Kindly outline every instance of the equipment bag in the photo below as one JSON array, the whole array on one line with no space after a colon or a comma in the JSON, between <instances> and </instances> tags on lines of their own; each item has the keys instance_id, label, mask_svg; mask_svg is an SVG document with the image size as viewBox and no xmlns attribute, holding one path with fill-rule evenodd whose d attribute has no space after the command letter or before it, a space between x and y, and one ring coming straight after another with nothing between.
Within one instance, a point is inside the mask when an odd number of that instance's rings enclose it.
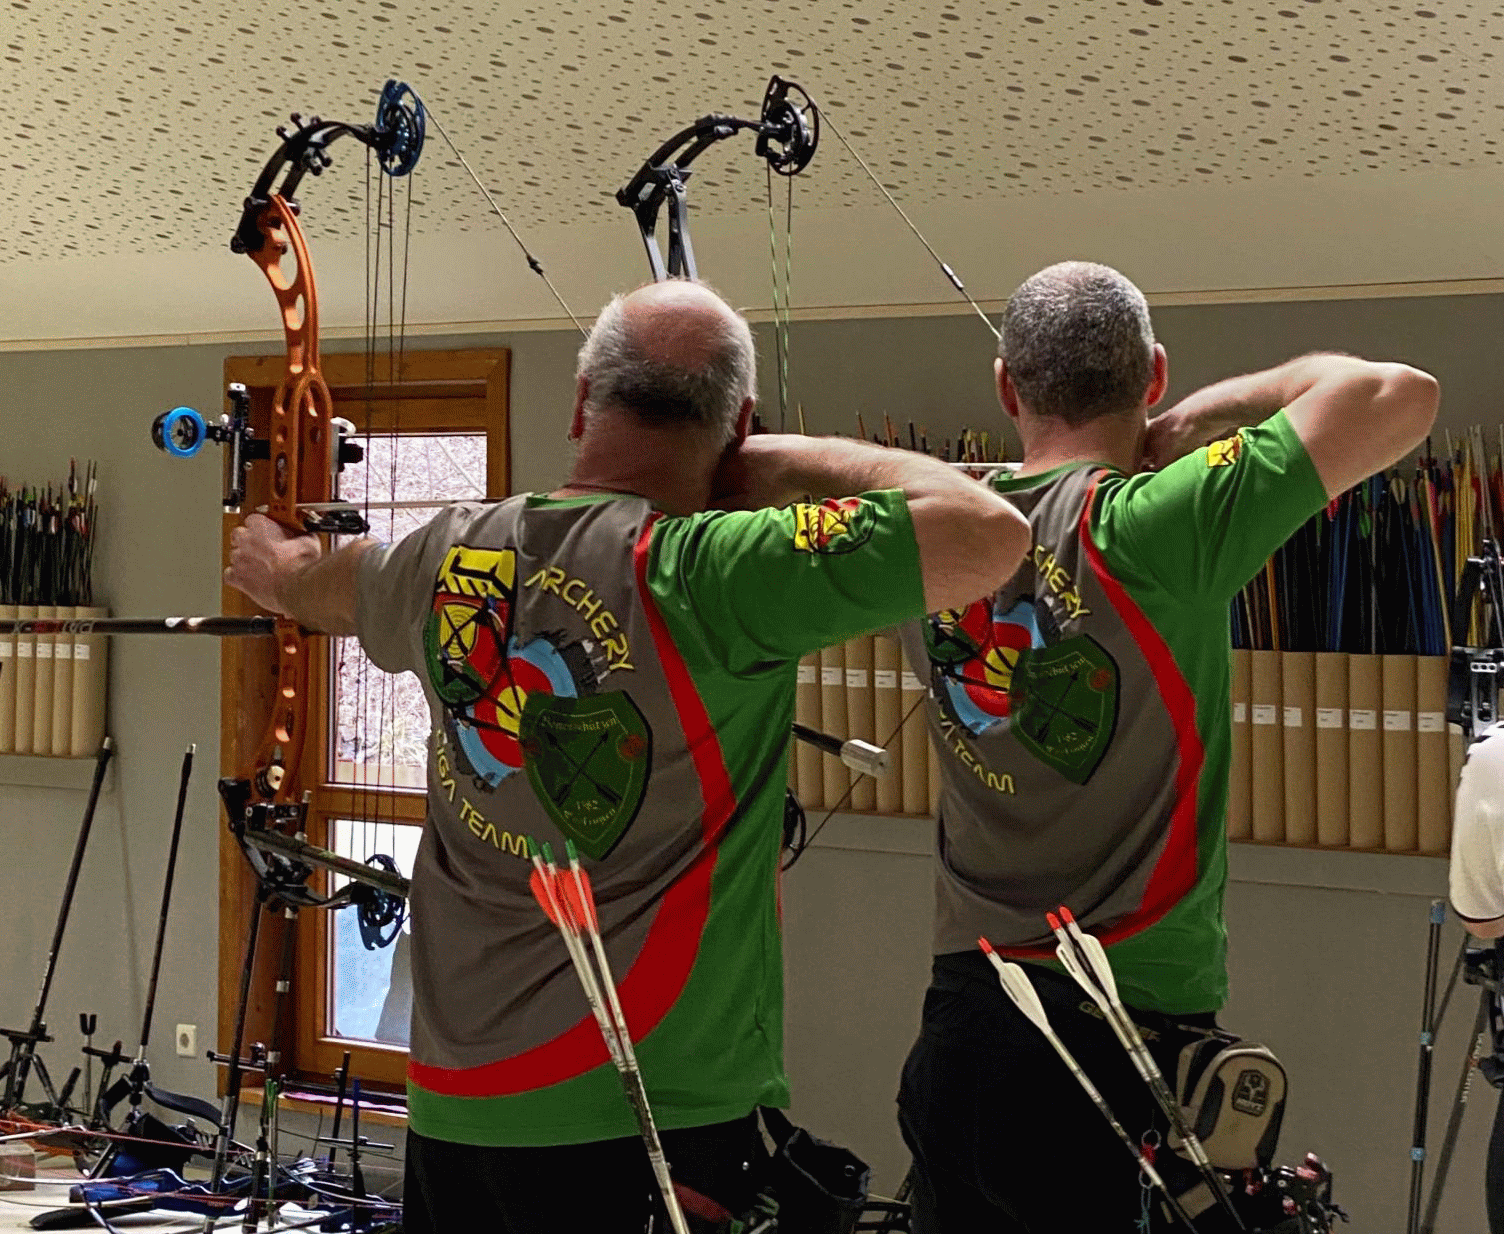
<instances>
[{"instance_id":1,"label":"equipment bag","mask_svg":"<svg viewBox=\"0 0 1504 1234\"><path fill-rule=\"evenodd\" d=\"M762 1121L775 1146L769 1166L769 1184L778 1205L778 1228L781 1234L852 1234L868 1199L871 1168L847 1149L815 1137L793 1125L779 1109L761 1108Z\"/></svg>"},{"instance_id":2,"label":"equipment bag","mask_svg":"<svg viewBox=\"0 0 1504 1234\"><path fill-rule=\"evenodd\" d=\"M1274 1160L1286 1102L1287 1080L1285 1069L1273 1052L1265 1046L1224 1033L1205 1035L1181 1049L1177 1070L1176 1095L1214 1167L1228 1171L1269 1168ZM1183 1144L1172 1133L1170 1147L1183 1155Z\"/></svg>"}]
</instances>

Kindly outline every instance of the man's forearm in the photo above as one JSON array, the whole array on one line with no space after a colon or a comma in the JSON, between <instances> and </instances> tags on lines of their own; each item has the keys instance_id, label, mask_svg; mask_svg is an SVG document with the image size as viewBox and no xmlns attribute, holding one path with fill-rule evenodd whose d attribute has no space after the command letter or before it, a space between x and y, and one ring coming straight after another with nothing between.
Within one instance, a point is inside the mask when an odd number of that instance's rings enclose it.
<instances>
[{"instance_id":1,"label":"man's forearm","mask_svg":"<svg viewBox=\"0 0 1504 1234\"><path fill-rule=\"evenodd\" d=\"M307 629L338 636L356 634L357 580L359 561L376 543L372 540L358 540L286 574L278 583L279 607L291 618Z\"/></svg>"},{"instance_id":2,"label":"man's forearm","mask_svg":"<svg viewBox=\"0 0 1504 1234\"><path fill-rule=\"evenodd\" d=\"M790 488L806 492L816 497L850 496L871 490L903 489L911 500L951 492L960 493L977 489L976 481L947 464L923 454L841 438L789 437L790 448L784 464Z\"/></svg>"},{"instance_id":3,"label":"man's forearm","mask_svg":"<svg viewBox=\"0 0 1504 1234\"><path fill-rule=\"evenodd\" d=\"M1205 444L1227 435L1239 428L1260 423L1291 403L1323 380L1344 378L1369 367L1369 363L1354 357L1330 353L1302 356L1271 369L1225 379L1193 393L1171 410L1205 431Z\"/></svg>"}]
</instances>

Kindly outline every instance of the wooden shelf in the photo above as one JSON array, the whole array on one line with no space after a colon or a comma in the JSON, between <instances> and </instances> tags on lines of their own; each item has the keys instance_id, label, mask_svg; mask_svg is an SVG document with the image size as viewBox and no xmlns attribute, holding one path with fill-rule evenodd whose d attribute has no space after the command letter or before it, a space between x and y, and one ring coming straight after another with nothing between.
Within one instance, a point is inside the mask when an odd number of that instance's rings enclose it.
<instances>
[{"instance_id":1,"label":"wooden shelf","mask_svg":"<svg viewBox=\"0 0 1504 1234\"><path fill-rule=\"evenodd\" d=\"M96 762L96 754L76 758L5 754L0 756L0 786L19 786L77 790L86 792L92 784ZM115 779L114 759L107 769L103 787L105 793L113 790Z\"/></svg>"},{"instance_id":2,"label":"wooden shelf","mask_svg":"<svg viewBox=\"0 0 1504 1234\"><path fill-rule=\"evenodd\" d=\"M359 1119L362 1128L370 1124L389 1127L406 1128L408 1119L405 1110L398 1105L384 1104L388 1101L405 1101L404 1097L391 1097L379 1092L363 1092ZM299 1091L294 1081L291 1087L283 1093L278 1102L280 1108L311 1116L332 1117L335 1101L333 1097L322 1094L314 1095ZM246 1087L242 1092L242 1104L259 1108L263 1103L264 1089ZM345 1129L349 1127L350 1105L348 1095L345 1105Z\"/></svg>"}]
</instances>

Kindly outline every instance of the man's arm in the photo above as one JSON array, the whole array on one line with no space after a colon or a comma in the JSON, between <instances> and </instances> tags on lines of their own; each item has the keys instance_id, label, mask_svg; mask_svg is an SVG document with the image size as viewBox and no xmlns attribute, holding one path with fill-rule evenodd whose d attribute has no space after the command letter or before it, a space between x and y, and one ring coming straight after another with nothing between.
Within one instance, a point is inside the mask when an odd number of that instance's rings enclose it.
<instances>
[{"instance_id":1,"label":"man's arm","mask_svg":"<svg viewBox=\"0 0 1504 1234\"><path fill-rule=\"evenodd\" d=\"M1493 940L1504 936L1504 917L1480 922L1458 917L1465 929L1474 936L1483 940Z\"/></svg>"},{"instance_id":2,"label":"man's arm","mask_svg":"<svg viewBox=\"0 0 1504 1234\"><path fill-rule=\"evenodd\" d=\"M357 576L360 559L376 545L372 540L357 540L325 555L317 536L294 533L264 515L253 514L231 532L229 564L224 575L225 582L246 594L262 608L293 619L306 629L339 636L356 634Z\"/></svg>"},{"instance_id":3,"label":"man's arm","mask_svg":"<svg viewBox=\"0 0 1504 1234\"><path fill-rule=\"evenodd\" d=\"M727 460L718 479L719 504L726 508L754 508L785 504L802 496L843 497L884 490L903 491L918 547L926 609L932 611L961 606L998 588L1011 576L1032 546L1028 520L1005 499L949 465L920 454L837 438L814 438L797 435L761 434L747 438Z\"/></svg>"},{"instance_id":4,"label":"man's arm","mask_svg":"<svg viewBox=\"0 0 1504 1234\"><path fill-rule=\"evenodd\" d=\"M1373 362L1338 354L1311 354L1266 371L1233 378L1205 387L1150 422L1145 448L1145 462L1160 467L1241 427L1259 423L1283 408L1331 498L1400 459L1424 439L1434 421L1439 399L1438 383L1429 374L1402 364Z\"/></svg>"}]
</instances>

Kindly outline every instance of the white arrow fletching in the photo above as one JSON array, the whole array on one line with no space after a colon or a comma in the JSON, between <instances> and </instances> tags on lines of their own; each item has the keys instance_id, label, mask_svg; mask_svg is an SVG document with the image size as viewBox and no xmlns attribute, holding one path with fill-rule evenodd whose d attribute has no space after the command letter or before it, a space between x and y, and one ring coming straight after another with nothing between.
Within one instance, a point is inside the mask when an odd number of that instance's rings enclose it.
<instances>
[{"instance_id":1,"label":"white arrow fletching","mask_svg":"<svg viewBox=\"0 0 1504 1234\"><path fill-rule=\"evenodd\" d=\"M1035 1026L1048 1035L1053 1033L1042 1003L1023 969L1019 965L1005 962L995 954L988 955L998 974L1001 985L1018 1008Z\"/></svg>"},{"instance_id":2,"label":"white arrow fletching","mask_svg":"<svg viewBox=\"0 0 1504 1234\"><path fill-rule=\"evenodd\" d=\"M1070 975L1110 1018L1111 1003L1099 985L1088 973L1074 947L1068 939L1057 947L1056 956Z\"/></svg>"},{"instance_id":3,"label":"white arrow fletching","mask_svg":"<svg viewBox=\"0 0 1504 1234\"><path fill-rule=\"evenodd\" d=\"M1097 980L1109 997L1115 1003L1120 1001L1114 975L1104 947L1096 936L1084 933L1074 921L1066 927L1070 934L1080 945L1083 953Z\"/></svg>"}]
</instances>

